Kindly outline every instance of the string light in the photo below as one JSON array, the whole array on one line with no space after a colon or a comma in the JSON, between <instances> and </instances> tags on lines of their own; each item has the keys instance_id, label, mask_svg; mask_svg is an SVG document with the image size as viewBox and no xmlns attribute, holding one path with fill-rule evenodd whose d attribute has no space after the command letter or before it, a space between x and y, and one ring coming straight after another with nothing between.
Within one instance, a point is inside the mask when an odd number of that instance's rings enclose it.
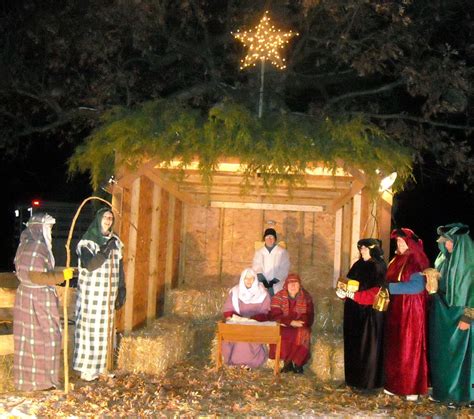
<instances>
[{"instance_id":1,"label":"string light","mask_svg":"<svg viewBox=\"0 0 474 419\"><path fill-rule=\"evenodd\" d=\"M291 31L287 32L283 32L270 24L270 20L267 10L264 14L258 25L252 30L240 32L240 30L232 34L236 39L243 43L244 47L248 47L248 52L244 59L241 60L241 65L240 70L252 65L255 66L258 61L269 61L280 70L286 68L285 59L280 56L280 51L289 41L294 36L298 36L299 34Z\"/></svg>"}]
</instances>

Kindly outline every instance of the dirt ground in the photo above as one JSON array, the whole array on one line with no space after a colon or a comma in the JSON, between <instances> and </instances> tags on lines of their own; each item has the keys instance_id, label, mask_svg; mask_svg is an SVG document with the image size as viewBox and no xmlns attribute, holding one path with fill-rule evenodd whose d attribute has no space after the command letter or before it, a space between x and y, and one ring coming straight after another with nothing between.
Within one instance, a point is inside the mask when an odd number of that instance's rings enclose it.
<instances>
[{"instance_id":1,"label":"dirt ground","mask_svg":"<svg viewBox=\"0 0 474 419\"><path fill-rule=\"evenodd\" d=\"M463 418L474 417L474 410L467 407L452 409L430 401L425 397L417 402L408 402L400 397L386 395L381 392L370 394L357 393L342 384L332 384L318 383L313 374L306 370L304 375L282 374L280 379L275 379L269 369L248 371L243 369L225 367L218 371L197 358L168 370L165 375L158 377L117 372L118 376L89 383L72 377L73 388L66 397L60 390L29 393L0 393L0 416L81 417L126 417L130 416L187 417L255 416L278 417L300 416L313 417L377 417L381 416L400 417L452 417Z\"/></svg>"}]
</instances>

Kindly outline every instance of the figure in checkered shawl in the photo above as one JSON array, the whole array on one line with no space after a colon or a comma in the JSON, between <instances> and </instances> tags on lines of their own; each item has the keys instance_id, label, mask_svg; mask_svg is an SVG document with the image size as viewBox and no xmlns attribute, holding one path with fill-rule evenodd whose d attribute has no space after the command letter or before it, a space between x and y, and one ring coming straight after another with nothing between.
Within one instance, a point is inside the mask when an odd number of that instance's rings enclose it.
<instances>
[{"instance_id":1,"label":"figure in checkered shawl","mask_svg":"<svg viewBox=\"0 0 474 419\"><path fill-rule=\"evenodd\" d=\"M20 282L15 298L13 331L14 337L14 380L16 388L23 391L42 390L58 387L59 383L59 375L61 343L61 329L59 315L59 303L54 285L72 277L72 269L68 269L55 271L55 261L52 253L51 234L55 219L46 213L36 213L30 218L25 229L21 234L20 243L15 256L15 264L16 274Z\"/></svg>"},{"instance_id":2,"label":"figure in checkered shawl","mask_svg":"<svg viewBox=\"0 0 474 419\"><path fill-rule=\"evenodd\" d=\"M77 251L79 262L79 275L76 308L76 323L73 368L81 374L81 379L88 381L96 380L101 374L107 373L112 366L107 364L107 357L108 351L112 351L114 331L114 310L120 308L125 300L125 286L122 259L122 251L123 245L117 235L113 233L114 216L111 210L104 208L98 211L94 220L78 244Z\"/></svg>"}]
</instances>

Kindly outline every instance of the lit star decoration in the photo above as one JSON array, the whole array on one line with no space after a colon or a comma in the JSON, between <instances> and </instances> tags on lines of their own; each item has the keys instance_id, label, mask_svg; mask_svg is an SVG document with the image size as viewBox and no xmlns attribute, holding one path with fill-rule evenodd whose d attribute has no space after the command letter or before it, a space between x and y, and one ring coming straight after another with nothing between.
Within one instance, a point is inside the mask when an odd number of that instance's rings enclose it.
<instances>
[{"instance_id":1,"label":"lit star decoration","mask_svg":"<svg viewBox=\"0 0 474 419\"><path fill-rule=\"evenodd\" d=\"M286 68L285 59L280 56L279 50L285 46L293 36L298 36L298 33L292 32L283 32L279 29L275 29L275 27L270 25L270 19L268 15L268 11L266 11L260 22L253 30L241 32L238 30L233 34L235 38L242 42L244 46L249 47L248 52L244 59L241 60L241 69L252 65L255 66L258 61L270 61L276 67L280 69Z\"/></svg>"}]
</instances>

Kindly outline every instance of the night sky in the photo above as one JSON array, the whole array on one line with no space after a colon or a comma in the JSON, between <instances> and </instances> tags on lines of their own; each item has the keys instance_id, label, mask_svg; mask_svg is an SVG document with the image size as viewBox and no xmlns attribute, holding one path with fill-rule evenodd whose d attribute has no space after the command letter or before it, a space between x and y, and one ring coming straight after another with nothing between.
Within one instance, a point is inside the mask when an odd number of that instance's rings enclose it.
<instances>
[{"instance_id":1,"label":"night sky","mask_svg":"<svg viewBox=\"0 0 474 419\"><path fill-rule=\"evenodd\" d=\"M88 177L83 175L74 177L70 180L67 171L67 159L72 151L71 145L64 145L56 147L46 146L44 142L38 141L14 159L4 161L0 168L2 182L5 199L0 214L1 223L0 228L3 238L0 242L0 271L8 271L13 269L13 259L18 243L14 236L14 226L15 222L14 211L17 206L30 204L34 199L78 203L91 194Z\"/></svg>"}]
</instances>

